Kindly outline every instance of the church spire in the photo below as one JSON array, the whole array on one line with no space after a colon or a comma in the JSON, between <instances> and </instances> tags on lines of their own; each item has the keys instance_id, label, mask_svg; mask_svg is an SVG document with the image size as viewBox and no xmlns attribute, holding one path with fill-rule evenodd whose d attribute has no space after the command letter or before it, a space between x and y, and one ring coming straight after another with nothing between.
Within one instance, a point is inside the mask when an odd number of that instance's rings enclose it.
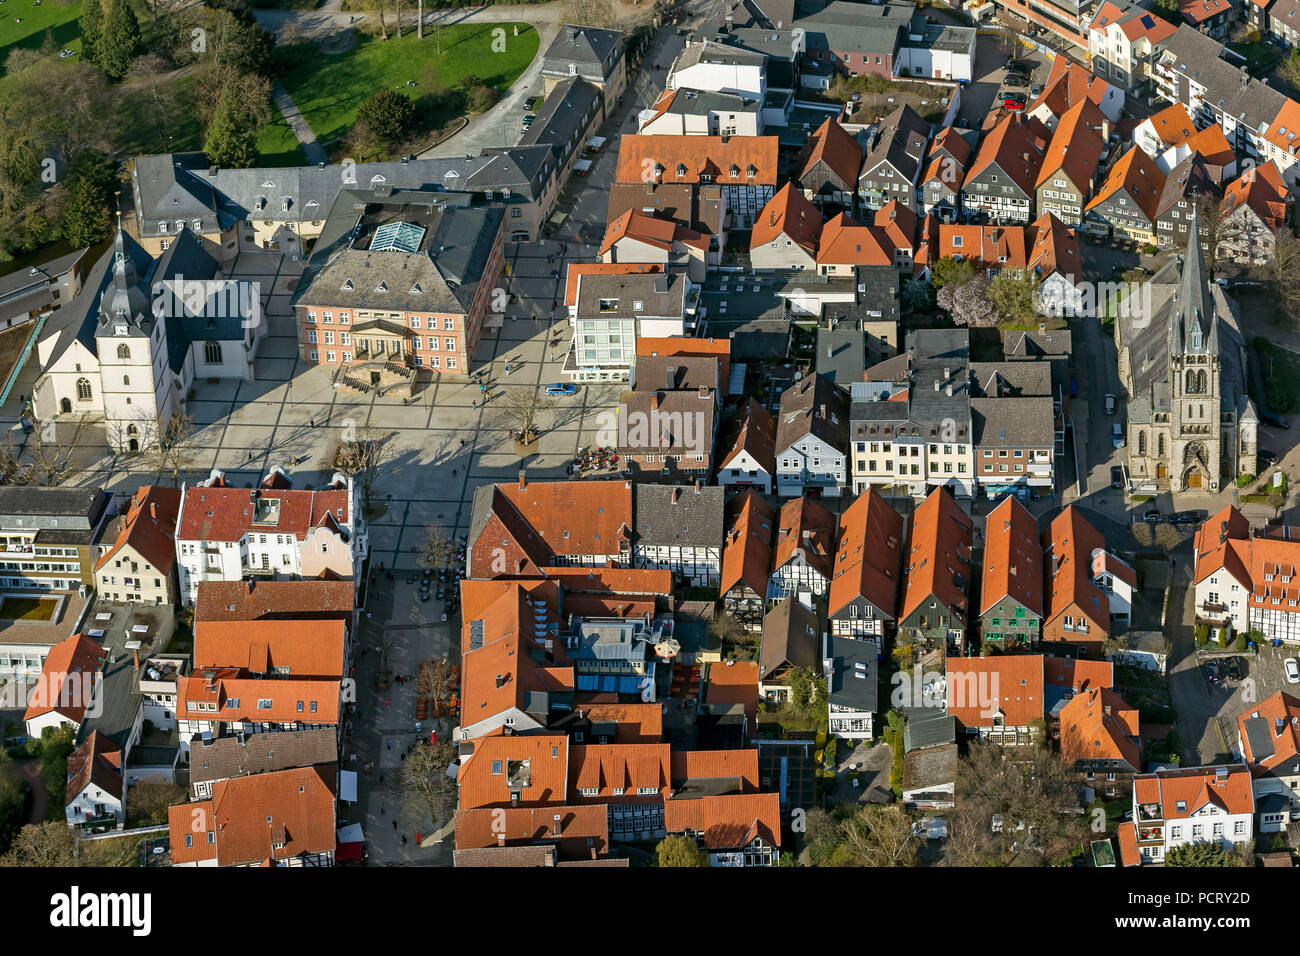
<instances>
[{"instance_id":1,"label":"church spire","mask_svg":"<svg viewBox=\"0 0 1300 956\"><path fill-rule=\"evenodd\" d=\"M1218 350L1213 296L1210 290L1200 244L1198 213L1194 204L1188 232L1188 241L1178 285L1174 293L1174 349L1181 354L1194 353L1216 354Z\"/></svg>"}]
</instances>

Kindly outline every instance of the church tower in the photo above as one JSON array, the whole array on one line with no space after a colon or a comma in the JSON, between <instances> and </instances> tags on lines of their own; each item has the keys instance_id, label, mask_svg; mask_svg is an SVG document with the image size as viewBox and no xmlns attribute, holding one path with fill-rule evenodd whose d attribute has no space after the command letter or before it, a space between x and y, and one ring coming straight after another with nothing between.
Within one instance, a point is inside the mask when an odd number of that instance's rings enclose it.
<instances>
[{"instance_id":1,"label":"church tower","mask_svg":"<svg viewBox=\"0 0 1300 956\"><path fill-rule=\"evenodd\" d=\"M1182 262L1180 278L1171 302L1169 326L1169 375L1171 418L1171 442L1169 465L1171 490L1182 491L1198 488L1213 492L1219 491L1221 474L1221 358L1218 319L1201 252L1197 217L1193 211L1193 220L1188 232L1188 245Z\"/></svg>"}]
</instances>

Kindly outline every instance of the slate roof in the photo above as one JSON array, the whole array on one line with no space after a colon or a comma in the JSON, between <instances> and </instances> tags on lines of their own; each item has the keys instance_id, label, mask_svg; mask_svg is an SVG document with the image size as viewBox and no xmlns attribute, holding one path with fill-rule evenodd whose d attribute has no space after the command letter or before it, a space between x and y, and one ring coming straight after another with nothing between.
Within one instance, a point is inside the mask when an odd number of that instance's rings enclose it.
<instances>
[{"instance_id":1,"label":"slate roof","mask_svg":"<svg viewBox=\"0 0 1300 956\"><path fill-rule=\"evenodd\" d=\"M775 446L778 455L809 434L815 436L843 454L848 450L849 404L848 394L823 375L815 374L805 377L782 393L778 418Z\"/></svg>"},{"instance_id":2,"label":"slate roof","mask_svg":"<svg viewBox=\"0 0 1300 956\"><path fill-rule=\"evenodd\" d=\"M715 548L720 556L724 537L723 529L725 489L717 486L681 486L637 484L633 487L634 542L644 546L668 546L673 545Z\"/></svg>"},{"instance_id":3,"label":"slate roof","mask_svg":"<svg viewBox=\"0 0 1300 956\"><path fill-rule=\"evenodd\" d=\"M192 742L189 765L191 782L205 782L289 769L337 763L338 755L337 734L332 728L311 729L247 735L243 740L233 736L218 737Z\"/></svg>"},{"instance_id":4,"label":"slate roof","mask_svg":"<svg viewBox=\"0 0 1300 956\"><path fill-rule=\"evenodd\" d=\"M802 605L795 596L790 596L775 605L764 617L759 659L761 680L766 680L787 666L816 669L820 666L821 636L820 614Z\"/></svg>"},{"instance_id":5,"label":"slate roof","mask_svg":"<svg viewBox=\"0 0 1300 956\"><path fill-rule=\"evenodd\" d=\"M830 663L827 675L827 690L830 704L873 713L878 710L878 666L875 643L829 634L826 637L826 655Z\"/></svg>"}]
</instances>

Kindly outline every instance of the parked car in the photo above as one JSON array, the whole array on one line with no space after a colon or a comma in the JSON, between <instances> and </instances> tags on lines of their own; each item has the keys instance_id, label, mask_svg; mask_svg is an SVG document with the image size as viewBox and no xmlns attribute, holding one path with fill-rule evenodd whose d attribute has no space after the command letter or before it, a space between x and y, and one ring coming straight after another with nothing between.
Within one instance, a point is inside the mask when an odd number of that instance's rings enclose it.
<instances>
[{"instance_id":1,"label":"parked car","mask_svg":"<svg viewBox=\"0 0 1300 956\"><path fill-rule=\"evenodd\" d=\"M1276 453L1268 449L1260 448L1257 453L1257 459L1261 469L1269 467L1277 463L1278 458Z\"/></svg>"},{"instance_id":2,"label":"parked car","mask_svg":"<svg viewBox=\"0 0 1300 956\"><path fill-rule=\"evenodd\" d=\"M1113 445L1115 449L1120 449L1126 446L1122 427L1118 422L1113 424L1112 433Z\"/></svg>"},{"instance_id":3,"label":"parked car","mask_svg":"<svg viewBox=\"0 0 1300 956\"><path fill-rule=\"evenodd\" d=\"M1105 414L1112 415L1116 413L1116 395L1109 393L1104 396L1105 406Z\"/></svg>"},{"instance_id":4,"label":"parked car","mask_svg":"<svg viewBox=\"0 0 1300 956\"><path fill-rule=\"evenodd\" d=\"M1284 660L1284 666L1287 682L1291 684L1300 683L1300 663L1298 663L1296 658L1289 657Z\"/></svg>"},{"instance_id":5,"label":"parked car","mask_svg":"<svg viewBox=\"0 0 1300 956\"><path fill-rule=\"evenodd\" d=\"M536 118L534 114L528 114L523 119L522 123L523 129L527 130L532 125Z\"/></svg>"},{"instance_id":6,"label":"parked car","mask_svg":"<svg viewBox=\"0 0 1300 956\"><path fill-rule=\"evenodd\" d=\"M1111 467L1111 488L1116 489L1124 489L1124 483L1123 468L1117 465Z\"/></svg>"},{"instance_id":7,"label":"parked car","mask_svg":"<svg viewBox=\"0 0 1300 956\"><path fill-rule=\"evenodd\" d=\"M1176 512L1170 515L1169 522L1171 525L1192 524L1197 522L1197 516L1195 512L1184 511L1182 512Z\"/></svg>"},{"instance_id":8,"label":"parked car","mask_svg":"<svg viewBox=\"0 0 1300 956\"><path fill-rule=\"evenodd\" d=\"M1164 519L1163 514L1157 509L1148 509L1143 513L1142 520L1148 523L1155 524L1161 523Z\"/></svg>"},{"instance_id":9,"label":"parked car","mask_svg":"<svg viewBox=\"0 0 1300 956\"><path fill-rule=\"evenodd\" d=\"M1017 73L1008 73L1003 80L1004 85L1012 87L1026 87L1028 84L1028 79L1024 75Z\"/></svg>"},{"instance_id":10,"label":"parked car","mask_svg":"<svg viewBox=\"0 0 1300 956\"><path fill-rule=\"evenodd\" d=\"M1009 111L1019 111L1025 109L1026 101L1023 97L1019 98L1011 96L1007 96L1002 101L1002 108Z\"/></svg>"},{"instance_id":11,"label":"parked car","mask_svg":"<svg viewBox=\"0 0 1300 956\"><path fill-rule=\"evenodd\" d=\"M547 396L569 396L575 394L577 390L577 385L570 383L556 383L547 386L545 391Z\"/></svg>"},{"instance_id":12,"label":"parked car","mask_svg":"<svg viewBox=\"0 0 1300 956\"><path fill-rule=\"evenodd\" d=\"M1041 85L1034 85L1030 91L1030 96L1036 100L1042 92L1042 88Z\"/></svg>"},{"instance_id":13,"label":"parked car","mask_svg":"<svg viewBox=\"0 0 1300 956\"><path fill-rule=\"evenodd\" d=\"M1007 62L1006 68L1008 72L1016 72L1023 73L1027 75L1032 73L1035 68L1035 64L1030 61L1019 59L1014 59Z\"/></svg>"},{"instance_id":14,"label":"parked car","mask_svg":"<svg viewBox=\"0 0 1300 956\"><path fill-rule=\"evenodd\" d=\"M537 101L538 97L536 96L531 96L525 100L523 107L526 112L532 112Z\"/></svg>"},{"instance_id":15,"label":"parked car","mask_svg":"<svg viewBox=\"0 0 1300 956\"><path fill-rule=\"evenodd\" d=\"M1289 420L1287 416L1271 412L1262 412L1260 416L1264 422L1279 428L1285 429L1289 429Z\"/></svg>"},{"instance_id":16,"label":"parked car","mask_svg":"<svg viewBox=\"0 0 1300 956\"><path fill-rule=\"evenodd\" d=\"M1212 660L1205 663L1204 668L1206 678L1209 683L1219 683L1222 679L1222 673L1219 664Z\"/></svg>"},{"instance_id":17,"label":"parked car","mask_svg":"<svg viewBox=\"0 0 1300 956\"><path fill-rule=\"evenodd\" d=\"M1229 657L1224 660L1224 673L1227 680L1237 682L1243 679L1245 675L1245 662L1243 658L1237 657Z\"/></svg>"}]
</instances>

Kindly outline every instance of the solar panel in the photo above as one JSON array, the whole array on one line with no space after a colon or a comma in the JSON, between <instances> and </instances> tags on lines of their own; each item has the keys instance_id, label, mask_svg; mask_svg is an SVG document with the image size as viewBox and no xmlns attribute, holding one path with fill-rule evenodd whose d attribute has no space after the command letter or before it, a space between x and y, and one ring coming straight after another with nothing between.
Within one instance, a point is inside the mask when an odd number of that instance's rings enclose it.
<instances>
[{"instance_id":1,"label":"solar panel","mask_svg":"<svg viewBox=\"0 0 1300 956\"><path fill-rule=\"evenodd\" d=\"M1149 15L1145 15L1139 19L1141 24L1148 29L1151 29L1154 25L1154 19Z\"/></svg>"},{"instance_id":2,"label":"solar panel","mask_svg":"<svg viewBox=\"0 0 1300 956\"><path fill-rule=\"evenodd\" d=\"M408 222L391 222L380 226L376 231L370 247L370 251L397 251L413 253L418 250L425 233L425 228Z\"/></svg>"}]
</instances>

